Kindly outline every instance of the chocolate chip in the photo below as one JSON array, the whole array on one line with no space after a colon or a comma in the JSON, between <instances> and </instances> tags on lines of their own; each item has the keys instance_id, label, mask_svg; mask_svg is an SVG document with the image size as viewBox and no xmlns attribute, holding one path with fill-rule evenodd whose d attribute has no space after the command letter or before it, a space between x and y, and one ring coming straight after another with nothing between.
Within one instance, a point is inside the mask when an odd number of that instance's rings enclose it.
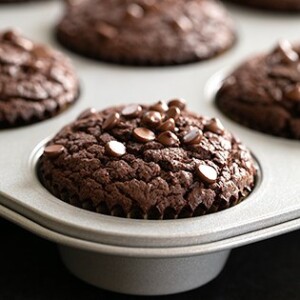
<instances>
[{"instance_id":1,"label":"chocolate chip","mask_svg":"<svg viewBox=\"0 0 300 300\"><path fill-rule=\"evenodd\" d=\"M43 69L45 67L45 63L40 60L36 60L38 61L32 61L29 66L31 68L36 71L39 70Z\"/></svg>"},{"instance_id":2,"label":"chocolate chip","mask_svg":"<svg viewBox=\"0 0 300 300\"><path fill-rule=\"evenodd\" d=\"M158 101L158 102L150 107L150 110L159 111L157 112L163 113L167 111L169 107L168 106L164 101Z\"/></svg>"},{"instance_id":3,"label":"chocolate chip","mask_svg":"<svg viewBox=\"0 0 300 300\"><path fill-rule=\"evenodd\" d=\"M143 0L141 4L142 6L143 4L144 9L148 11L158 11L159 13L160 9L159 4L155 2L157 1L155 0Z\"/></svg>"},{"instance_id":4,"label":"chocolate chip","mask_svg":"<svg viewBox=\"0 0 300 300\"><path fill-rule=\"evenodd\" d=\"M58 156L64 151L65 147L61 145L57 144L53 144L55 145L50 145L45 147L44 151L44 155L45 155L50 158L54 158Z\"/></svg>"},{"instance_id":5,"label":"chocolate chip","mask_svg":"<svg viewBox=\"0 0 300 300\"><path fill-rule=\"evenodd\" d=\"M279 43L276 50L279 52L282 58L283 62L288 63L295 62L299 60L299 56L297 52L293 50L293 48L290 42L286 40L283 40L279 42Z\"/></svg>"},{"instance_id":6,"label":"chocolate chip","mask_svg":"<svg viewBox=\"0 0 300 300\"><path fill-rule=\"evenodd\" d=\"M133 132L133 136L140 142L144 143L149 142L155 140L155 133L150 130L146 128L142 127L137 127L139 128L135 128Z\"/></svg>"},{"instance_id":7,"label":"chocolate chip","mask_svg":"<svg viewBox=\"0 0 300 300\"><path fill-rule=\"evenodd\" d=\"M81 114L77 117L78 121L79 119L83 119L88 117L96 113L96 109L94 108L89 108L80 113Z\"/></svg>"},{"instance_id":8,"label":"chocolate chip","mask_svg":"<svg viewBox=\"0 0 300 300\"><path fill-rule=\"evenodd\" d=\"M193 24L191 20L187 17L185 16L183 16L177 19L173 20L173 22L172 22L175 28L176 29L180 31L185 32L189 31L193 28Z\"/></svg>"},{"instance_id":9,"label":"chocolate chip","mask_svg":"<svg viewBox=\"0 0 300 300\"><path fill-rule=\"evenodd\" d=\"M147 7L151 7L156 4L156 0L143 0L142 3L143 6Z\"/></svg>"},{"instance_id":10,"label":"chocolate chip","mask_svg":"<svg viewBox=\"0 0 300 300\"><path fill-rule=\"evenodd\" d=\"M128 118L132 118L136 117L141 113L142 109L143 108L139 105L136 104L132 104L127 106L122 110L121 114L125 117Z\"/></svg>"},{"instance_id":11,"label":"chocolate chip","mask_svg":"<svg viewBox=\"0 0 300 300\"><path fill-rule=\"evenodd\" d=\"M211 184L216 182L218 176L217 172L213 167L206 165L200 165L196 167L196 172L200 179L205 182Z\"/></svg>"},{"instance_id":12,"label":"chocolate chip","mask_svg":"<svg viewBox=\"0 0 300 300\"><path fill-rule=\"evenodd\" d=\"M175 129L175 122L173 118L169 118L171 119L168 119L160 125L157 129L160 131L174 131Z\"/></svg>"},{"instance_id":13,"label":"chocolate chip","mask_svg":"<svg viewBox=\"0 0 300 300\"><path fill-rule=\"evenodd\" d=\"M219 119L215 118L212 118L208 124L206 124L205 129L214 133L221 135L223 134L225 130L223 125Z\"/></svg>"},{"instance_id":14,"label":"chocolate chip","mask_svg":"<svg viewBox=\"0 0 300 300\"><path fill-rule=\"evenodd\" d=\"M157 141L164 145L165 146L172 146L178 143L179 141L178 137L173 133L170 131L167 131L163 132L158 136Z\"/></svg>"},{"instance_id":15,"label":"chocolate chip","mask_svg":"<svg viewBox=\"0 0 300 300\"><path fill-rule=\"evenodd\" d=\"M20 35L18 31L14 30L9 30L4 33L3 36L4 39L14 43L17 46L27 51L31 51L33 48L33 42L21 36Z\"/></svg>"},{"instance_id":16,"label":"chocolate chip","mask_svg":"<svg viewBox=\"0 0 300 300\"><path fill-rule=\"evenodd\" d=\"M16 45L24 50L29 51L31 51L33 48L34 46L32 41L31 43L31 41L27 39L22 37L18 37L14 42Z\"/></svg>"},{"instance_id":17,"label":"chocolate chip","mask_svg":"<svg viewBox=\"0 0 300 300\"><path fill-rule=\"evenodd\" d=\"M296 101L300 101L300 84L296 84L298 85L288 88L286 92L285 91L285 96L290 100Z\"/></svg>"},{"instance_id":18,"label":"chocolate chip","mask_svg":"<svg viewBox=\"0 0 300 300\"><path fill-rule=\"evenodd\" d=\"M141 19L144 15L144 9L139 5L134 3L127 5L126 15L131 18L136 19Z\"/></svg>"},{"instance_id":19,"label":"chocolate chip","mask_svg":"<svg viewBox=\"0 0 300 300\"><path fill-rule=\"evenodd\" d=\"M142 122L146 125L150 127L155 128L161 124L162 118L161 114L159 112L155 111L149 111L145 113L143 117Z\"/></svg>"},{"instance_id":20,"label":"chocolate chip","mask_svg":"<svg viewBox=\"0 0 300 300\"><path fill-rule=\"evenodd\" d=\"M9 30L3 33L3 39L9 41L13 41L18 35L19 37L19 35L18 31L14 30Z\"/></svg>"},{"instance_id":21,"label":"chocolate chip","mask_svg":"<svg viewBox=\"0 0 300 300\"><path fill-rule=\"evenodd\" d=\"M186 134L183 138L183 143L187 145L192 145L199 144L202 138L203 133L202 132L202 131L197 128L194 128Z\"/></svg>"},{"instance_id":22,"label":"chocolate chip","mask_svg":"<svg viewBox=\"0 0 300 300\"><path fill-rule=\"evenodd\" d=\"M107 39L111 39L115 38L118 34L118 30L114 27L104 22L101 22L97 24L96 28L96 32L102 37L103 37Z\"/></svg>"},{"instance_id":23,"label":"chocolate chip","mask_svg":"<svg viewBox=\"0 0 300 300\"><path fill-rule=\"evenodd\" d=\"M169 118L174 118L172 119L176 120L180 117L181 113L181 112L179 108L175 106L171 106L167 112L166 113L166 117Z\"/></svg>"},{"instance_id":24,"label":"chocolate chip","mask_svg":"<svg viewBox=\"0 0 300 300\"><path fill-rule=\"evenodd\" d=\"M104 122L102 126L102 129L105 130L109 130L115 127L118 123L120 119L120 114L118 113L114 113L110 114Z\"/></svg>"},{"instance_id":25,"label":"chocolate chip","mask_svg":"<svg viewBox=\"0 0 300 300\"><path fill-rule=\"evenodd\" d=\"M168 106L171 107L176 106L174 107L178 107L180 110L184 110L186 107L186 100L182 98L177 98L179 99L173 99L168 102Z\"/></svg>"},{"instance_id":26,"label":"chocolate chip","mask_svg":"<svg viewBox=\"0 0 300 300\"><path fill-rule=\"evenodd\" d=\"M110 156L116 157L120 157L124 155L126 152L126 147L121 143L117 141L109 141L105 146L106 153Z\"/></svg>"}]
</instances>

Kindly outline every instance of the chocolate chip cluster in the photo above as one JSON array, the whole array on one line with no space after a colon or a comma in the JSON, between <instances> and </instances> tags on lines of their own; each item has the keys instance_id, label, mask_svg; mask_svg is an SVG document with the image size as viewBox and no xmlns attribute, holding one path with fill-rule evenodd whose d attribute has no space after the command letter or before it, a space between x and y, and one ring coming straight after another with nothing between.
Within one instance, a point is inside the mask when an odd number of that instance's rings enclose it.
<instances>
[{"instance_id":1,"label":"chocolate chip cluster","mask_svg":"<svg viewBox=\"0 0 300 300\"><path fill-rule=\"evenodd\" d=\"M201 116L186 109L186 102L182 99L173 99L167 102L160 101L151 105L134 104L110 107L99 112L94 109L87 109L72 123L66 126L48 143L39 162L38 170L40 178L44 186L57 197L73 205L99 213L122 217L149 219L172 219L198 216L225 209L239 203L252 191L255 183L256 168L250 153L241 143L226 130L218 119Z\"/></svg>"},{"instance_id":2,"label":"chocolate chip cluster","mask_svg":"<svg viewBox=\"0 0 300 300\"><path fill-rule=\"evenodd\" d=\"M200 143L204 133L198 128L192 128L183 135L181 139L176 135L179 130L176 126L176 121L181 117L181 113L186 107L186 101L183 99L173 99L168 102L160 101L144 109L140 104L131 104L125 107L119 112L114 112L107 116L102 125L102 130L108 132L116 127L123 119L128 120L139 119L140 121L137 127L133 129L132 136L138 143L146 143L156 141L160 143L165 147L179 147L183 145L187 146L196 145ZM195 172L201 180L209 184L214 183L217 179L218 174L216 169L206 164L201 164L196 166ZM122 142L115 141L108 141L105 146L105 151L108 156L115 157L121 157L126 154L126 147ZM219 119L213 118L205 125L205 130L221 135L224 133L224 128ZM63 150L63 145L50 145L44 149L44 154L50 157L54 157L60 154ZM84 111L79 115L78 119L85 119L97 112L93 107Z\"/></svg>"}]
</instances>

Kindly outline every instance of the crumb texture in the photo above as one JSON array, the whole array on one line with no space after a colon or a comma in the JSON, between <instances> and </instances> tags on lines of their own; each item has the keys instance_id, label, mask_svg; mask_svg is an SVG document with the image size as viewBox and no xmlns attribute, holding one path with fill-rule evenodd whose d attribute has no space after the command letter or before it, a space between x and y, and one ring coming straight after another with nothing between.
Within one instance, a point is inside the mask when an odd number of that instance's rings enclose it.
<instances>
[{"instance_id":1,"label":"crumb texture","mask_svg":"<svg viewBox=\"0 0 300 300\"><path fill-rule=\"evenodd\" d=\"M58 26L57 33L58 40L65 46L78 53L97 59L127 64L153 65L176 64L185 63L207 59L215 56L230 48L234 44L236 37L233 22L220 2L213 0L189 0L185 1L179 0L124 0L105 1L99 0L74 0L69 3L64 16Z\"/></svg>"},{"instance_id":2,"label":"crumb texture","mask_svg":"<svg viewBox=\"0 0 300 300\"><path fill-rule=\"evenodd\" d=\"M145 125L145 114L152 109L147 106L140 106L141 110L135 110L136 117L123 116L124 107L113 107L100 112L93 112L89 116L79 119L62 129L49 143L39 162L39 174L42 181L49 191L61 199L76 206L101 213L130 218L168 219L198 216L227 208L240 202L251 192L254 186L256 171L253 160L248 150L225 129L216 134L217 128L210 126L214 120L183 110L176 119L173 134L164 134L161 142L172 146L167 146L157 141L161 133L156 129L150 129L156 136L155 140L147 131L143 131L143 141L133 134L134 130ZM119 117L113 128L103 130L103 125L107 119L112 120L112 116ZM191 134L187 140L186 135L196 129L200 135L192 141ZM145 142L145 137L152 140ZM126 150L124 155L124 145Z\"/></svg>"},{"instance_id":3,"label":"crumb texture","mask_svg":"<svg viewBox=\"0 0 300 300\"><path fill-rule=\"evenodd\" d=\"M282 41L269 53L257 55L251 58L238 67L224 82L216 97L216 101L219 108L227 115L231 118L240 123L251 128L273 135L294 139L300 139L300 46L291 45L288 41Z\"/></svg>"},{"instance_id":4,"label":"crumb texture","mask_svg":"<svg viewBox=\"0 0 300 300\"><path fill-rule=\"evenodd\" d=\"M36 44L21 35L16 31L0 32L0 129L34 123L51 117L64 110L77 99L79 87L77 77L68 59L58 52L42 45Z\"/></svg>"}]
</instances>

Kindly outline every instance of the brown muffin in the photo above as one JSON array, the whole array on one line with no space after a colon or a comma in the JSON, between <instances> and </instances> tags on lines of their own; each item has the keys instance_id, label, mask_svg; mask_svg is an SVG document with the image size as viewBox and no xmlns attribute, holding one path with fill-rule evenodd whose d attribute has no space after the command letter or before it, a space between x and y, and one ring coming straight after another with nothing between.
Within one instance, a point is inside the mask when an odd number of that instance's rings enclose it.
<instances>
[{"instance_id":1,"label":"brown muffin","mask_svg":"<svg viewBox=\"0 0 300 300\"><path fill-rule=\"evenodd\" d=\"M62 129L47 145L38 165L38 173L43 184L53 194L64 201L76 206L96 212L120 217L154 219L171 219L198 216L222 210L237 204L245 198L254 188L256 171L250 152L224 128L219 120L200 116L186 110L184 100L176 99L169 102L169 106L162 101L150 106L133 104L135 105L114 107L98 112L87 110L76 121Z\"/></svg>"},{"instance_id":2,"label":"brown muffin","mask_svg":"<svg viewBox=\"0 0 300 300\"><path fill-rule=\"evenodd\" d=\"M26 125L41 121L54 116L68 108L77 99L79 91L79 84L75 72L68 59L60 53L53 50L46 46L36 44L22 36L15 31L0 32L0 129Z\"/></svg>"},{"instance_id":3,"label":"brown muffin","mask_svg":"<svg viewBox=\"0 0 300 300\"><path fill-rule=\"evenodd\" d=\"M119 63L141 65L171 65L204 60L220 54L232 47L236 38L233 23L222 5L214 0L189 0L185 1L179 0L117 0L113 1L91 0L83 1L70 1L65 14L57 28L57 38L64 46L80 54L100 60Z\"/></svg>"},{"instance_id":4,"label":"brown muffin","mask_svg":"<svg viewBox=\"0 0 300 300\"><path fill-rule=\"evenodd\" d=\"M257 55L243 63L227 78L224 81L221 88L217 94L216 101L217 105L227 116L240 123L251 128L270 134L293 139L300 139L300 45L292 45L287 41L281 41L278 46L269 53Z\"/></svg>"}]
</instances>

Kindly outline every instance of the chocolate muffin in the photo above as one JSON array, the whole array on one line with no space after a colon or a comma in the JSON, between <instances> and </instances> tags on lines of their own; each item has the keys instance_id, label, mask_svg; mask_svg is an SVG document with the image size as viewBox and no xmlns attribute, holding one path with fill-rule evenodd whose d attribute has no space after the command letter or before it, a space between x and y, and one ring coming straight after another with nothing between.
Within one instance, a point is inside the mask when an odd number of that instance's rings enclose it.
<instances>
[{"instance_id":1,"label":"chocolate muffin","mask_svg":"<svg viewBox=\"0 0 300 300\"><path fill-rule=\"evenodd\" d=\"M46 146L38 164L38 172L42 183L51 193L64 201L76 206L96 212L120 217L154 219L171 219L198 216L222 210L240 202L253 190L257 170L249 151L225 129L219 120L200 116L185 109L185 102L181 99L174 99L167 104L162 101L150 106L134 104L126 106L113 107L99 112L92 110L84 111L75 122L63 128Z\"/></svg>"},{"instance_id":2,"label":"chocolate muffin","mask_svg":"<svg viewBox=\"0 0 300 300\"><path fill-rule=\"evenodd\" d=\"M270 53L257 55L240 65L229 77L225 79L220 90L218 91L216 99L217 106L228 116L237 122L254 129L273 135L294 139L300 139L300 45L292 45L287 41L281 41Z\"/></svg>"},{"instance_id":3,"label":"chocolate muffin","mask_svg":"<svg viewBox=\"0 0 300 300\"><path fill-rule=\"evenodd\" d=\"M0 129L26 125L47 119L56 115L64 110L77 99L79 91L79 86L77 77L68 59L61 54L43 45L36 44L24 37L15 31L0 32Z\"/></svg>"},{"instance_id":4,"label":"chocolate muffin","mask_svg":"<svg viewBox=\"0 0 300 300\"><path fill-rule=\"evenodd\" d=\"M110 62L139 65L169 65L185 63L203 60L213 57L222 53L233 45L236 38L233 23L222 5L214 0L190 0L186 1L178 0L119 0L111 1L93 0L77 1L70 1L65 14L57 28L57 38L66 47L76 52L89 57Z\"/></svg>"},{"instance_id":5,"label":"chocolate muffin","mask_svg":"<svg viewBox=\"0 0 300 300\"><path fill-rule=\"evenodd\" d=\"M264 9L276 10L279 11L289 11L291 12L300 11L300 0L231 0L229 1L235 2L239 4L244 4L246 5Z\"/></svg>"}]
</instances>

